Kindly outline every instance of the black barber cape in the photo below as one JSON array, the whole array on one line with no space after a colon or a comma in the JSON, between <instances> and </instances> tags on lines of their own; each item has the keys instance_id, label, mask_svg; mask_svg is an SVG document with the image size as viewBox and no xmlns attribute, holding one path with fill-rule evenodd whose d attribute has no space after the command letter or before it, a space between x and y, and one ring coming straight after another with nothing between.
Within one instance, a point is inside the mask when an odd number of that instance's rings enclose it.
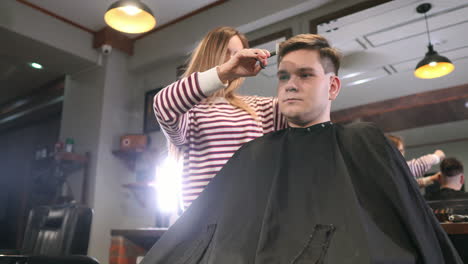
<instances>
[{"instance_id":1,"label":"black barber cape","mask_svg":"<svg viewBox=\"0 0 468 264\"><path fill-rule=\"evenodd\" d=\"M347 263L363 264L368 263L451 263L462 263L448 238L420 194L413 178L401 154L389 144L383 134L372 124L364 123L342 126L328 122L305 128L290 128L269 134L248 143L239 149L198 198L147 254L142 264L291 264L320 263L342 264Z\"/></svg>"}]
</instances>

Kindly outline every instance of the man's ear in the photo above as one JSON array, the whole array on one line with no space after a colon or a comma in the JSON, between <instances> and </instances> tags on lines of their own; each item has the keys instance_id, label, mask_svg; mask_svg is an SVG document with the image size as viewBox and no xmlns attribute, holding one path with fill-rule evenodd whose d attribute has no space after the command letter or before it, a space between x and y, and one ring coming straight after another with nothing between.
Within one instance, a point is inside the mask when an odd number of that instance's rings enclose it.
<instances>
[{"instance_id":1,"label":"man's ear","mask_svg":"<svg viewBox=\"0 0 468 264\"><path fill-rule=\"evenodd\" d=\"M461 174L460 180L460 184L464 185L463 184L465 183L464 174Z\"/></svg>"},{"instance_id":2,"label":"man's ear","mask_svg":"<svg viewBox=\"0 0 468 264\"><path fill-rule=\"evenodd\" d=\"M333 100L332 101L336 99L340 91L341 87L341 81L338 76L334 75L332 75L330 76L329 95L329 100Z\"/></svg>"}]
</instances>

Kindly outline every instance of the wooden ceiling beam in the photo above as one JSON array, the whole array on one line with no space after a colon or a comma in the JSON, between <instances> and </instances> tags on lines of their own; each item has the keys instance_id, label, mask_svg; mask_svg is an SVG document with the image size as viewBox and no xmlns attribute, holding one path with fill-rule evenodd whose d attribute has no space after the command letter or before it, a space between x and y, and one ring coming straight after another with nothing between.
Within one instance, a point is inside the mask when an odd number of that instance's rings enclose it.
<instances>
[{"instance_id":1,"label":"wooden ceiling beam","mask_svg":"<svg viewBox=\"0 0 468 264\"><path fill-rule=\"evenodd\" d=\"M338 123L348 123L356 121L367 121L377 123L384 131L388 132L442 123L468 119L468 110L465 105L468 98L468 84L458 86L415 94L364 105L349 108L332 112L331 117L332 121Z\"/></svg>"},{"instance_id":2,"label":"wooden ceiling beam","mask_svg":"<svg viewBox=\"0 0 468 264\"><path fill-rule=\"evenodd\" d=\"M151 30L133 38L135 41L145 37L153 33L161 30L165 28L180 22L205 11L220 5L223 4L229 0L218 0L200 8L186 14L173 20L161 25L157 25L156 27Z\"/></svg>"},{"instance_id":3,"label":"wooden ceiling beam","mask_svg":"<svg viewBox=\"0 0 468 264\"><path fill-rule=\"evenodd\" d=\"M93 44L93 48L100 48L106 44L111 46L130 55L133 55L134 49L134 40L130 38L118 31L107 26L95 33L94 34Z\"/></svg>"},{"instance_id":4,"label":"wooden ceiling beam","mask_svg":"<svg viewBox=\"0 0 468 264\"><path fill-rule=\"evenodd\" d=\"M367 9L383 4L392 1L390 0L366 0L361 2L336 11L314 19L309 22L309 33L316 34L318 33L317 26L323 23L329 22L329 21L341 18Z\"/></svg>"},{"instance_id":5,"label":"wooden ceiling beam","mask_svg":"<svg viewBox=\"0 0 468 264\"><path fill-rule=\"evenodd\" d=\"M64 90L64 78L60 78L44 85L24 96L19 97L1 105L0 106L0 131L5 130L3 129L13 127L21 123L25 120L31 122L39 118L43 118L45 113L49 114L54 113L60 113L63 100Z\"/></svg>"},{"instance_id":6,"label":"wooden ceiling beam","mask_svg":"<svg viewBox=\"0 0 468 264\"><path fill-rule=\"evenodd\" d=\"M96 32L95 31L91 29L77 23L57 14L39 6L29 2L26 0L15 0L18 2L25 5L37 10L56 19L60 20L68 24L78 28L82 30L92 34Z\"/></svg>"}]
</instances>

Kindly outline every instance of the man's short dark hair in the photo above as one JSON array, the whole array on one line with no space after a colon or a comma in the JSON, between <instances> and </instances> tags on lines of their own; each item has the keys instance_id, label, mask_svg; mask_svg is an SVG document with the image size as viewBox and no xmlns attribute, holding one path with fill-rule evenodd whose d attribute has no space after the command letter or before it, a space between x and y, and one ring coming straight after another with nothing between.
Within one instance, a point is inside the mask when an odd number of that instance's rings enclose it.
<instances>
[{"instance_id":1,"label":"man's short dark hair","mask_svg":"<svg viewBox=\"0 0 468 264\"><path fill-rule=\"evenodd\" d=\"M454 158L445 158L440 164L440 170L442 174L443 175L447 177L457 176L458 175L463 173L463 165L461 162Z\"/></svg>"},{"instance_id":2,"label":"man's short dark hair","mask_svg":"<svg viewBox=\"0 0 468 264\"><path fill-rule=\"evenodd\" d=\"M341 57L341 53L336 49L331 47L327 39L322 36L314 34L301 34L293 37L283 42L279 45L278 58L278 62L279 64L285 55L293 51L305 49L311 50L315 50L319 51L321 64L324 69L325 73L334 72L337 76L340 65Z\"/></svg>"}]
</instances>

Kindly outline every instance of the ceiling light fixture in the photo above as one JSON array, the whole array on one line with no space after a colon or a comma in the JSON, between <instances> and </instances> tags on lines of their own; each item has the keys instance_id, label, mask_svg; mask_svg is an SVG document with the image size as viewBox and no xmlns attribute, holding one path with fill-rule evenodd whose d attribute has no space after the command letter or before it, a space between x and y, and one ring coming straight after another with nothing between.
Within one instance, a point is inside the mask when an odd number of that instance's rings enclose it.
<instances>
[{"instance_id":1,"label":"ceiling light fixture","mask_svg":"<svg viewBox=\"0 0 468 264\"><path fill-rule=\"evenodd\" d=\"M431 79L441 77L450 73L454 70L455 67L450 60L446 57L439 55L434 49L430 37L428 24L427 17L426 13L431 9L432 5L429 3L423 3L416 8L417 13L424 14L429 44L428 42L428 51L425 56L417 65L414 72L414 75L419 78L426 79Z\"/></svg>"},{"instance_id":2,"label":"ceiling light fixture","mask_svg":"<svg viewBox=\"0 0 468 264\"><path fill-rule=\"evenodd\" d=\"M156 20L150 8L138 0L119 0L111 5L107 10L104 16L105 22L111 27L119 31L127 33L133 33L133 34L146 32L154 28L156 24Z\"/></svg>"},{"instance_id":3,"label":"ceiling light fixture","mask_svg":"<svg viewBox=\"0 0 468 264\"><path fill-rule=\"evenodd\" d=\"M35 69L43 69L43 66L40 64L35 62L31 62L30 64L29 62L29 66Z\"/></svg>"},{"instance_id":4,"label":"ceiling light fixture","mask_svg":"<svg viewBox=\"0 0 468 264\"><path fill-rule=\"evenodd\" d=\"M355 77L363 73L364 72L353 72L355 73L350 73L345 75L340 78L341 79L346 79Z\"/></svg>"},{"instance_id":5,"label":"ceiling light fixture","mask_svg":"<svg viewBox=\"0 0 468 264\"><path fill-rule=\"evenodd\" d=\"M376 76L374 77L373 77L357 80L347 84L347 86L352 86L361 84L369 82L377 79L383 76Z\"/></svg>"}]
</instances>

